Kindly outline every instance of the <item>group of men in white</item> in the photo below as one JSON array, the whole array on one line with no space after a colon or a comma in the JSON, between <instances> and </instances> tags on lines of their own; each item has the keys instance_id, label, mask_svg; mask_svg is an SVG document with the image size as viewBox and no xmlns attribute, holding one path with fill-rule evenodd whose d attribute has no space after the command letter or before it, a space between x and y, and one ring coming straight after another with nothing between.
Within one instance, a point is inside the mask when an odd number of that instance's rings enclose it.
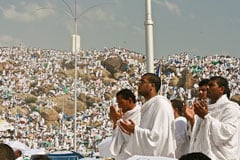
<instances>
[{"instance_id":1,"label":"group of men in white","mask_svg":"<svg viewBox=\"0 0 240 160\"><path fill-rule=\"evenodd\" d=\"M106 49L103 51L95 51L89 52L88 58L80 59L81 63L90 64L83 69L84 74L95 73L99 79L85 82L79 76L78 81L78 92L96 95L100 96L103 103L95 105L83 112L79 112L76 118L87 125L91 121L101 121L102 125L96 128L92 128L86 125L77 124L77 129L78 135L77 139L79 152L87 155L87 150L92 148L93 152L98 152L98 143L106 137L110 137L113 131L112 143L110 149L112 156L117 159L125 159L134 155L174 157L178 158L182 155L188 153L188 151L176 155L175 150L179 143L174 143L178 136L174 133L181 133L175 130L174 115L171 109L172 105L169 100L176 99L176 93L167 98L168 91L178 92L179 97L184 97L184 94L192 93L181 87L171 86L167 83L162 83L162 90L158 84L158 78L151 75L145 75L145 64L131 57L136 57L143 59L143 55L128 51L124 49L116 49L110 50ZM7 68L3 69L3 73L0 78L2 84L1 89L2 105L12 108L16 105L24 103L19 97L15 97L15 92L31 93L35 88L31 87L31 82L37 82L36 88L48 84L54 84L55 88L52 95L56 96L66 94L65 89L68 88L69 92L74 96L74 80L70 76L60 80L54 73L58 71L65 70L60 64L61 60L71 61L74 57L71 53L52 50L43 50L37 49L33 50L24 48L2 48L0 59L2 63L11 61L16 63L8 63ZM238 127L232 118L236 117L229 114L233 112L238 115L238 111L229 107L219 115L219 110L212 112L211 105L204 104L207 110L196 112L195 114L198 119L194 119L194 125L188 127L189 131L187 135L190 144L187 150L194 152L198 151L204 153L213 159L237 159L234 155L238 156L227 148L236 146L230 142L236 142L235 128ZM166 78L177 76L181 77L181 71L187 67L192 71L197 79L209 78L215 76L222 76L227 79L230 92L230 96L235 95L240 93L240 80L239 68L240 62L239 58L233 58L221 56L211 56L201 57L195 56L189 59L189 55L184 53L174 55L154 61L156 68L159 64L163 65L176 66L176 73L167 74ZM36 111L32 111L28 105L24 104L23 106L29 109L32 114L30 119L24 115L17 115L17 121L22 123L16 123L15 126L24 138L18 139L17 136L9 138L11 140L17 140L27 144L33 148L40 148L40 142L46 141L53 142L51 149L55 150L64 149L72 150L73 146L73 141L72 120L61 124L62 129L56 134L57 129L53 126L47 127L43 118L35 115ZM138 115L142 118L131 118L132 114L122 117L123 121L117 120L114 130L107 113L112 102L104 99L104 93L127 88L132 90L137 99L142 95L146 101L143 104L139 103L142 107L137 107ZM130 77L125 71L124 76L119 78L117 83L106 85L101 81L103 67L98 57L102 57L103 55L106 59L111 56L119 56L130 64L139 69L135 71L134 77L138 82L132 83L129 81ZM53 107L55 104L49 99L51 95L38 94L38 98L48 102L43 107ZM1 112L1 119L11 118L16 120L16 116L8 112ZM29 137L30 134L39 135L37 140ZM222 93L226 86L220 86L223 84L218 84L221 89L217 90ZM39 122L37 126L31 120L35 118ZM223 105L228 104L227 99L223 99ZM1 140L5 140L7 136L2 135ZM197 108L201 104L197 104L192 108ZM190 94L187 98L194 99ZM59 120L64 121L63 115ZM21 72L14 72L20 68ZM197 131L205 127L204 131ZM204 139L204 146L200 145ZM229 119L224 125L222 122ZM211 62L223 62L214 64ZM198 123L202 127L196 127ZM198 84L193 85L197 88ZM160 91L162 96L158 95ZM141 85L145 86L140 89ZM194 135L196 139L193 140Z\"/></svg>"},{"instance_id":2,"label":"group of men in white","mask_svg":"<svg viewBox=\"0 0 240 160\"><path fill-rule=\"evenodd\" d=\"M190 153L201 153L209 159L218 160L239 160L240 156L239 152L240 146L240 106L235 102L229 100L230 92L227 80L220 76L214 76L209 79L203 79L199 84L199 97L195 100L191 106L176 99L170 101L163 96L158 95L160 79L154 74L148 73L143 75L138 84L138 93L144 97L145 101L140 109L136 103L135 98L130 90L123 89L116 94L119 110L115 106L111 106L109 117L113 122L113 135L99 144L100 153L104 156L113 157L118 160L127 159L135 155L152 157L168 157L172 158L183 159ZM186 118L182 117L184 112Z\"/></svg>"}]
</instances>

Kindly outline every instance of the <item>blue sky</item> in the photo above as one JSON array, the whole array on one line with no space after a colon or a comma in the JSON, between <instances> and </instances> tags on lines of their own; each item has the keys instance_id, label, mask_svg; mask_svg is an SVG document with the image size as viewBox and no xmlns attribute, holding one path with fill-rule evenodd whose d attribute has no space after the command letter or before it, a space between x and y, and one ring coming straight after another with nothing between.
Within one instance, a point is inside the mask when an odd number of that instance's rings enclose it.
<instances>
[{"instance_id":1,"label":"blue sky","mask_svg":"<svg viewBox=\"0 0 240 160\"><path fill-rule=\"evenodd\" d=\"M154 24L153 28L154 32L154 53L156 58L177 53L187 52L193 55L227 55L239 57L240 51L240 13L239 8L240 4L240 0L152 0L152 17ZM67 14L74 10L74 0L0 0L0 46L10 46L21 43L29 47L36 47L52 49L71 50L71 34L74 33L73 18ZM145 0L77 0L78 32L81 37L81 46L84 50L93 49L103 50L104 47L123 47L141 53L145 54L145 30L144 26L145 16Z\"/></svg>"}]
</instances>

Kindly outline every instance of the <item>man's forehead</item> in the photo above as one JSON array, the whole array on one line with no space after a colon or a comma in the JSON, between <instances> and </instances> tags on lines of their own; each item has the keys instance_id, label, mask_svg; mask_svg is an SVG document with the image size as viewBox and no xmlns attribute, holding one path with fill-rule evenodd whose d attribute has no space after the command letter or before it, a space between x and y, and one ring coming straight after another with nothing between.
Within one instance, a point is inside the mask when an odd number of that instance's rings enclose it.
<instances>
[{"instance_id":1,"label":"man's forehead","mask_svg":"<svg viewBox=\"0 0 240 160\"><path fill-rule=\"evenodd\" d=\"M199 86L199 88L207 88L208 86L208 84L204 84L206 85Z\"/></svg>"},{"instance_id":2,"label":"man's forehead","mask_svg":"<svg viewBox=\"0 0 240 160\"><path fill-rule=\"evenodd\" d=\"M210 80L208 84L217 84L217 80Z\"/></svg>"},{"instance_id":3,"label":"man's forehead","mask_svg":"<svg viewBox=\"0 0 240 160\"><path fill-rule=\"evenodd\" d=\"M141 79L148 79L148 76L144 75L146 76L142 76Z\"/></svg>"}]
</instances>

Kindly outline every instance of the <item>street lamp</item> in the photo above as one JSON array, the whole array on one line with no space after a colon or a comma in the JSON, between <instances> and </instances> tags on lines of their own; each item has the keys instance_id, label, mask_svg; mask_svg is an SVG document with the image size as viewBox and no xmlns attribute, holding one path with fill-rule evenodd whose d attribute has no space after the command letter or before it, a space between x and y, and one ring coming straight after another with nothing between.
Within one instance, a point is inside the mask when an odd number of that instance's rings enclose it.
<instances>
[{"instance_id":1,"label":"street lamp","mask_svg":"<svg viewBox=\"0 0 240 160\"><path fill-rule=\"evenodd\" d=\"M111 4L110 2L102 3L94 5L90 7L89 7L81 12L80 15L77 16L77 1L75 0L74 14L72 9L65 0L62 0L63 3L68 7L68 11L64 11L64 13L68 15L72 18L73 18L74 22L74 33L72 36L72 52L74 55L75 60L74 71L74 150L76 153L76 126L77 108L77 55L80 50L80 35L78 35L77 30L77 22L80 17L90 10L96 7L107 4ZM46 9L57 9L55 8L40 8L37 10Z\"/></svg>"},{"instance_id":2,"label":"street lamp","mask_svg":"<svg viewBox=\"0 0 240 160\"><path fill-rule=\"evenodd\" d=\"M101 5L106 4L110 4L108 3L103 3L97 4L86 9L77 17L77 4L76 0L75 1L75 3L74 16L70 6L63 0L64 4L69 8L70 13L67 14L73 17L72 18L74 19L74 31L75 33L72 38L73 42L72 47L72 52L74 53L75 59L74 82L74 150L76 153L76 140L77 142L76 133L76 129L77 107L77 55L80 50L81 43L80 42L80 35L78 35L77 30L77 22L79 17L80 17L87 12L92 9Z\"/></svg>"},{"instance_id":3,"label":"street lamp","mask_svg":"<svg viewBox=\"0 0 240 160\"><path fill-rule=\"evenodd\" d=\"M75 42L75 65L74 74L75 72L74 76L75 74L74 87L74 150L76 153L76 125L77 109L77 55L78 51L77 46L77 16L76 18L77 13L76 4L76 0L75 1L75 14L74 18L75 28L75 40L74 38ZM79 44L79 50L80 48L80 42ZM79 43L80 41L80 36L79 38Z\"/></svg>"},{"instance_id":4,"label":"street lamp","mask_svg":"<svg viewBox=\"0 0 240 160\"><path fill-rule=\"evenodd\" d=\"M74 45L74 52L73 52L75 56L75 64L74 77L75 75L74 82L74 113L74 150L76 153L76 128L77 130L76 126L77 110L77 53L80 51L80 35L77 34L77 21L79 17L80 17L88 11L92 9L93 8L97 7L101 5L105 4L107 3L103 3L92 6L86 9L77 17L77 7L76 9L77 4L76 0L75 1L75 11L73 19L74 19L75 33L74 37L73 35ZM65 1L63 0L63 2L67 5ZM77 43L78 41L79 43Z\"/></svg>"}]
</instances>

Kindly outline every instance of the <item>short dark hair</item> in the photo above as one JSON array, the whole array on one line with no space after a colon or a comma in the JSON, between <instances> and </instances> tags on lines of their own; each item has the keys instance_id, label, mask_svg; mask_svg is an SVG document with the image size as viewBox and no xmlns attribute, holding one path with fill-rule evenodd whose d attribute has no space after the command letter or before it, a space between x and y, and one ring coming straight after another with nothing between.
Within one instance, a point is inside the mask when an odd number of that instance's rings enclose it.
<instances>
[{"instance_id":1,"label":"short dark hair","mask_svg":"<svg viewBox=\"0 0 240 160\"><path fill-rule=\"evenodd\" d=\"M179 158L179 160L211 160L211 158L210 158L206 155L200 152L192 152L194 153L189 153L184 155Z\"/></svg>"},{"instance_id":2,"label":"short dark hair","mask_svg":"<svg viewBox=\"0 0 240 160\"><path fill-rule=\"evenodd\" d=\"M203 79L199 82L199 86L201 86L208 85L209 81L209 79Z\"/></svg>"},{"instance_id":3,"label":"short dark hair","mask_svg":"<svg viewBox=\"0 0 240 160\"><path fill-rule=\"evenodd\" d=\"M117 92L116 96L122 96L123 99L128 100L130 97L132 99L133 103L136 103L136 98L132 91L129 89L124 89L120 90L119 92Z\"/></svg>"},{"instance_id":4,"label":"short dark hair","mask_svg":"<svg viewBox=\"0 0 240 160\"><path fill-rule=\"evenodd\" d=\"M226 89L224 89L224 94L227 94L227 97L230 98L230 91L227 79L224 78L220 76L213 76L215 77L211 77L210 80L216 81L219 87L223 87L222 86Z\"/></svg>"},{"instance_id":5,"label":"short dark hair","mask_svg":"<svg viewBox=\"0 0 240 160\"><path fill-rule=\"evenodd\" d=\"M9 145L2 143L0 143L0 159L3 160L15 160L15 155L13 150Z\"/></svg>"},{"instance_id":6,"label":"short dark hair","mask_svg":"<svg viewBox=\"0 0 240 160\"><path fill-rule=\"evenodd\" d=\"M160 89L161 85L161 81L160 77L159 77L155 74L151 73L147 73L142 76L147 77L147 79L149 82L154 84L155 86L156 91L157 93Z\"/></svg>"},{"instance_id":7,"label":"short dark hair","mask_svg":"<svg viewBox=\"0 0 240 160\"><path fill-rule=\"evenodd\" d=\"M171 101L173 108L177 108L178 110L178 114L182 116L183 114L183 102L181 100L177 99L175 99L171 100Z\"/></svg>"}]
</instances>

